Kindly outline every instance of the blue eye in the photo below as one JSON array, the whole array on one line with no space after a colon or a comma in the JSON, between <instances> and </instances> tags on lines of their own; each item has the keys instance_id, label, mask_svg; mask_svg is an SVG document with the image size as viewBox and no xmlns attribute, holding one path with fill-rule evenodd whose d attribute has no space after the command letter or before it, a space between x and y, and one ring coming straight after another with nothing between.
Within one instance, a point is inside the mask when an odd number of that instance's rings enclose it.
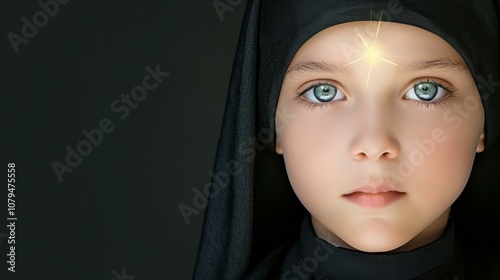
<instances>
[{"instance_id":1,"label":"blue eye","mask_svg":"<svg viewBox=\"0 0 500 280\"><path fill-rule=\"evenodd\" d=\"M447 90L440 85L436 83L431 81L421 82L417 84L404 95L409 99L428 102L436 99L438 100L442 98L447 95Z\"/></svg>"},{"instance_id":2,"label":"blue eye","mask_svg":"<svg viewBox=\"0 0 500 280\"><path fill-rule=\"evenodd\" d=\"M338 88L332 85L328 84L319 84L310 88L303 93L303 96L309 101L313 103L324 103L336 100L342 99L346 96L342 92L338 90Z\"/></svg>"}]
</instances>

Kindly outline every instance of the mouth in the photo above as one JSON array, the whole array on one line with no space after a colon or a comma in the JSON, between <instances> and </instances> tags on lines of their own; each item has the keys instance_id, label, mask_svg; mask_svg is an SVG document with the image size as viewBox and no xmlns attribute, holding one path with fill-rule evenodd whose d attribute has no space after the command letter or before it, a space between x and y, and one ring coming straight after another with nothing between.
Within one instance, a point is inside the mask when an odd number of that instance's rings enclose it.
<instances>
[{"instance_id":1,"label":"mouth","mask_svg":"<svg viewBox=\"0 0 500 280\"><path fill-rule=\"evenodd\" d=\"M356 204L365 208L380 208L385 207L395 202L403 197L407 193L398 191L393 187L389 185L381 185L376 187L368 186L364 186L353 191L353 192L343 195L342 197Z\"/></svg>"}]
</instances>

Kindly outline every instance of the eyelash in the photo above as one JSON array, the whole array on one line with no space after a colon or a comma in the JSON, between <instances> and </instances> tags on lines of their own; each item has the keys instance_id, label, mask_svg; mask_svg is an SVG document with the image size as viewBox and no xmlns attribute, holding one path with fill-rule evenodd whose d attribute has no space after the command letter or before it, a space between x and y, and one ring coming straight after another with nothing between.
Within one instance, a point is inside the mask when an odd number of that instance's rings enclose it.
<instances>
[{"instance_id":1,"label":"eyelash","mask_svg":"<svg viewBox=\"0 0 500 280\"><path fill-rule=\"evenodd\" d=\"M325 85L329 85L334 86L338 88L336 85L330 82L324 81L318 81L304 90L296 93L296 97L293 99L298 100L299 104L306 106L307 109L316 110L325 110L336 106L340 102L345 101L345 99L339 101L335 101L319 103L313 103L306 100L303 96L306 92L318 86Z\"/></svg>"},{"instance_id":2,"label":"eyelash","mask_svg":"<svg viewBox=\"0 0 500 280\"><path fill-rule=\"evenodd\" d=\"M417 85L421 83L433 83L440 87L444 89L446 93L446 95L439 100L437 101L427 101L429 102L423 101L411 100L407 99L407 101L409 101L414 102L415 106L416 104L419 109L421 108L430 109L436 109L436 108L445 106L450 100L448 99L454 97L454 95L458 90L459 89L451 85L447 86L443 85L443 84L432 79L423 79L425 80L420 80L413 84L413 88Z\"/></svg>"},{"instance_id":3,"label":"eyelash","mask_svg":"<svg viewBox=\"0 0 500 280\"><path fill-rule=\"evenodd\" d=\"M438 107L442 107L447 104L449 98L454 97L454 95L459 89L451 85L447 86L443 85L443 84L432 79L424 79L418 81L413 84L412 89L416 86L421 83L433 83L445 90L446 94L444 97L437 101L421 101L406 99L408 101L413 102L418 108L433 109ZM340 102L345 101L345 99L337 101L326 102L322 103L315 103L307 101L303 96L306 92L318 86L325 85L329 85L333 86L338 87L330 82L322 81L318 81L304 90L296 93L296 97L294 99L307 108L313 110L324 110L329 109L336 106Z\"/></svg>"}]
</instances>

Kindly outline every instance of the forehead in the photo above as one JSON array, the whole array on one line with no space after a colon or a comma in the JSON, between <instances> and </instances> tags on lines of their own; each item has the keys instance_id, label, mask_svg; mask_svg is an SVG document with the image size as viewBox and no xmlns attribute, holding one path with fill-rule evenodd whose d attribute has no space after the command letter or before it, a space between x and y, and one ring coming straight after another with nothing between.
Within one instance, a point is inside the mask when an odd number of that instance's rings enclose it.
<instances>
[{"instance_id":1,"label":"forehead","mask_svg":"<svg viewBox=\"0 0 500 280\"><path fill-rule=\"evenodd\" d=\"M298 71L319 70L327 71L331 70L349 72L356 61L366 59L383 61L396 67L396 69L402 71L424 69L429 66L435 69L451 70L459 72L468 70L464 61L458 52L440 37L426 30L410 25L388 22L361 21L357 22L351 22L333 26L323 30L316 34L303 44L295 55L288 68L287 73Z\"/></svg>"}]
</instances>

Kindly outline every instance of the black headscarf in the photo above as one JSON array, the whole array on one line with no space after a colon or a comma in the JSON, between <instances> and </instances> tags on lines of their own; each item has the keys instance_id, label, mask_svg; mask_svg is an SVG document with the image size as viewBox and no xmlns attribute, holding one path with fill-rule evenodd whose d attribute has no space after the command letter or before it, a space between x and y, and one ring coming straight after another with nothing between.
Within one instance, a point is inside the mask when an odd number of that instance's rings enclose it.
<instances>
[{"instance_id":1,"label":"black headscarf","mask_svg":"<svg viewBox=\"0 0 500 280\"><path fill-rule=\"evenodd\" d=\"M295 239L305 211L293 193L289 185L282 158L274 153L274 123L276 107L281 85L286 69L297 51L308 39L324 29L337 24L355 21L378 20L407 24L422 28L440 36L460 53L475 79L485 111L485 133L486 151L476 157L470 180L464 192L453 207L453 216L456 221L457 234L468 244L500 253L497 234L491 227L498 225L499 206L495 199L500 197L500 180L498 164L500 160L500 145L495 141L500 131L500 84L499 4L499 0L420 0L376 0L366 1L354 0L336 1L314 0L291 1L281 0L249 0L242 26L228 94L225 113L217 152L209 203L206 212L201 242L194 275L194 279L242 279L253 270L251 279L258 279L273 262L273 258L264 258Z\"/></svg>"}]
</instances>

